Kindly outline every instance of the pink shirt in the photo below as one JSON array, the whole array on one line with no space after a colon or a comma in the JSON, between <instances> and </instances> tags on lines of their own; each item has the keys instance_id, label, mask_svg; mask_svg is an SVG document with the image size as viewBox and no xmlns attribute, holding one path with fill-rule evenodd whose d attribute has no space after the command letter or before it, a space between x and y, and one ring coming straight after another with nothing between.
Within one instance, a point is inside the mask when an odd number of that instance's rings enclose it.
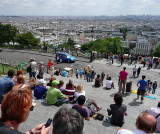
<instances>
[{"instance_id":1,"label":"pink shirt","mask_svg":"<svg viewBox=\"0 0 160 134\"><path fill-rule=\"evenodd\" d=\"M120 74L120 80L125 80L127 77L128 73L125 71L121 71Z\"/></svg>"}]
</instances>

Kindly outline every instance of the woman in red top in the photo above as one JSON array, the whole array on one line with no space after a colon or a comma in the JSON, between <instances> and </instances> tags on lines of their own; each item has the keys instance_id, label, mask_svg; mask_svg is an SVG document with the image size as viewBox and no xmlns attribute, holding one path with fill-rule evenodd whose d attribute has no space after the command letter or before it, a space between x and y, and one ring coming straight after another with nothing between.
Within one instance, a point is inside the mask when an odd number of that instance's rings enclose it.
<instances>
[{"instance_id":1,"label":"woman in red top","mask_svg":"<svg viewBox=\"0 0 160 134\"><path fill-rule=\"evenodd\" d=\"M53 75L54 65L54 63L50 60L52 59L49 59L48 66L48 71L52 78Z\"/></svg>"}]
</instances>

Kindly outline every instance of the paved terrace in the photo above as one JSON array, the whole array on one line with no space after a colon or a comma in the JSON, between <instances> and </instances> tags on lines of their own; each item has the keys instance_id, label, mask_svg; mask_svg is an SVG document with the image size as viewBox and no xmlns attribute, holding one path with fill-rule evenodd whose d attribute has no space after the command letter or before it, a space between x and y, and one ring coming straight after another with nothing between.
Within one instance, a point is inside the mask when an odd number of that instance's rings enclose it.
<instances>
[{"instance_id":1,"label":"paved terrace","mask_svg":"<svg viewBox=\"0 0 160 134\"><path fill-rule=\"evenodd\" d=\"M157 80L158 82L158 86L160 83L160 73L159 75L160 70L147 70L147 68L143 68L139 78L135 79L131 77L132 75L132 67L135 65L129 65L125 64L121 66L120 67L118 63L114 63L112 66L108 61L104 60L96 60L89 65L93 66L97 74L103 71L106 73L110 73L115 84L115 89L109 90L105 90L103 87L97 88L94 87L94 82L87 83L85 80L82 80L74 78L66 78L59 76L55 76L57 80L64 80L65 84L67 83L69 79L72 79L75 85L82 84L86 93L86 98L94 98L99 106L102 106L102 110L100 112L107 116L107 114L106 109L110 107L108 106L113 103L113 98L114 94L118 91L118 77L117 77L123 66L126 66L127 68L128 74L129 72L128 81L132 80L133 84L132 85L132 90L138 89L137 88L136 84L143 74L147 76L147 79L151 79L153 81ZM136 95L134 94L127 95L123 96L124 102L127 106L127 110L128 116L125 117L125 123L123 127L127 129L134 130L135 128L135 122L137 117L141 112L146 110L150 108L151 107L156 107L159 100L160 91L159 86L156 93L156 94L152 95L151 93L150 95L157 98L158 99L143 98L145 99L143 104L140 104L140 100L136 100ZM60 107L52 106L48 106L44 103L41 102L37 100L35 100L36 104L37 104L34 109L30 114L26 122L22 123L19 128L20 131L24 132L31 129L32 128L41 123L46 122L48 118L52 118L56 112L59 108ZM101 121L95 120L91 118L91 120L89 121L84 120L84 134L115 134L118 127L105 123ZM50 76L47 74L44 75L45 80L49 80ZM70 104L66 104L69 108L73 106ZM51 130L50 129L50 134L51 134Z\"/></svg>"}]
</instances>

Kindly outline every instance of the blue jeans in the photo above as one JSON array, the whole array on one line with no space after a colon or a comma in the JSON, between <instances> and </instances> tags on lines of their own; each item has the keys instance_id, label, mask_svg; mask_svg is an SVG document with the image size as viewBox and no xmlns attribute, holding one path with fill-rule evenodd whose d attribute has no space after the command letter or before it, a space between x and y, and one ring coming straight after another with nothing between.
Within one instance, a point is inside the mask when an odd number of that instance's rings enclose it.
<instances>
[{"instance_id":1,"label":"blue jeans","mask_svg":"<svg viewBox=\"0 0 160 134\"><path fill-rule=\"evenodd\" d=\"M36 79L36 72L30 72L29 74L30 78L33 77Z\"/></svg>"},{"instance_id":2,"label":"blue jeans","mask_svg":"<svg viewBox=\"0 0 160 134\"><path fill-rule=\"evenodd\" d=\"M156 90L156 87L153 87L152 92L152 94L154 94Z\"/></svg>"},{"instance_id":3,"label":"blue jeans","mask_svg":"<svg viewBox=\"0 0 160 134\"><path fill-rule=\"evenodd\" d=\"M87 72L86 76L87 78L87 82L90 82L91 74L88 74Z\"/></svg>"},{"instance_id":4,"label":"blue jeans","mask_svg":"<svg viewBox=\"0 0 160 134\"><path fill-rule=\"evenodd\" d=\"M66 99L58 99L56 103L54 105L58 107L64 104L65 103L69 101Z\"/></svg>"}]
</instances>

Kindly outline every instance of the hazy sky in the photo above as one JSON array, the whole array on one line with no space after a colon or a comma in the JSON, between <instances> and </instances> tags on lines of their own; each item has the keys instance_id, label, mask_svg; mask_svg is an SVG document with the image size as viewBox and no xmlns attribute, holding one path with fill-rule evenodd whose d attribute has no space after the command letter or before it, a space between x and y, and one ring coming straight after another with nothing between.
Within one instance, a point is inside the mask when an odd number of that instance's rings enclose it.
<instances>
[{"instance_id":1,"label":"hazy sky","mask_svg":"<svg viewBox=\"0 0 160 134\"><path fill-rule=\"evenodd\" d=\"M43 15L56 16L66 15L69 16L91 16L104 15L108 16L127 15L160 15L160 0L0 0L0 15L38 15L45 16Z\"/></svg>"}]
</instances>

